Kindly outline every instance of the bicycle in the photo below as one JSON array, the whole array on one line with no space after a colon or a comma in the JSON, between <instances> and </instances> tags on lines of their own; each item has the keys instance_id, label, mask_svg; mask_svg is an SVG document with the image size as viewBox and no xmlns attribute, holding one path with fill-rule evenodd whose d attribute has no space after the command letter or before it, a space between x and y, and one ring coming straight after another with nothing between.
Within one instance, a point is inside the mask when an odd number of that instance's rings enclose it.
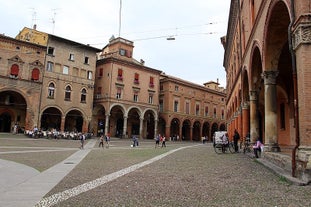
<instances>
[{"instance_id":1,"label":"bicycle","mask_svg":"<svg viewBox=\"0 0 311 207\"><path fill-rule=\"evenodd\" d=\"M214 143L214 149L217 154L226 153L228 152L233 153L235 152L234 145L234 143L233 142L229 142L225 144L223 143Z\"/></svg>"},{"instance_id":2,"label":"bicycle","mask_svg":"<svg viewBox=\"0 0 311 207\"><path fill-rule=\"evenodd\" d=\"M246 153L251 153L252 151L252 146L250 140L250 138L246 137L246 138L243 143L243 151L244 155Z\"/></svg>"}]
</instances>

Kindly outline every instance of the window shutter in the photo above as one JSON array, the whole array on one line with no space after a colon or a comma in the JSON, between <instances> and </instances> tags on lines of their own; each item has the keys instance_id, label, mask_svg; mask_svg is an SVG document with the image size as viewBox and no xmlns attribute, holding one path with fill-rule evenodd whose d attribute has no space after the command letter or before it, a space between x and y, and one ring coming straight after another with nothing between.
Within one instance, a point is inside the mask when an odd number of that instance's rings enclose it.
<instances>
[{"instance_id":1,"label":"window shutter","mask_svg":"<svg viewBox=\"0 0 311 207\"><path fill-rule=\"evenodd\" d=\"M11 68L11 75L18 75L19 71L19 66L17 64L13 64Z\"/></svg>"},{"instance_id":2,"label":"window shutter","mask_svg":"<svg viewBox=\"0 0 311 207\"><path fill-rule=\"evenodd\" d=\"M39 77L40 73L39 69L35 68L32 70L32 80L39 80Z\"/></svg>"}]
</instances>

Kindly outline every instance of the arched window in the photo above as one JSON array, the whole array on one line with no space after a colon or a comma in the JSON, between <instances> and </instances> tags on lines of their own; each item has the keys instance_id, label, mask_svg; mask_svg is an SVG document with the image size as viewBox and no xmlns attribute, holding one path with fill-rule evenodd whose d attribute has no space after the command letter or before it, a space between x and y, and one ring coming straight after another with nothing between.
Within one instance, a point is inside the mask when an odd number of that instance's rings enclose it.
<instances>
[{"instance_id":1,"label":"arched window","mask_svg":"<svg viewBox=\"0 0 311 207\"><path fill-rule=\"evenodd\" d=\"M38 68L34 68L32 71L32 74L31 79L35 81L39 80L40 72Z\"/></svg>"},{"instance_id":2,"label":"arched window","mask_svg":"<svg viewBox=\"0 0 311 207\"><path fill-rule=\"evenodd\" d=\"M86 103L86 89L83 88L81 92L81 101L80 99L81 103Z\"/></svg>"},{"instance_id":3,"label":"arched window","mask_svg":"<svg viewBox=\"0 0 311 207\"><path fill-rule=\"evenodd\" d=\"M17 64L13 64L11 67L11 69L10 73L11 77L17 77L19 73L19 66Z\"/></svg>"},{"instance_id":4,"label":"arched window","mask_svg":"<svg viewBox=\"0 0 311 207\"><path fill-rule=\"evenodd\" d=\"M66 86L65 93L65 101L70 101L71 97L71 88L68 84L68 86Z\"/></svg>"},{"instance_id":5,"label":"arched window","mask_svg":"<svg viewBox=\"0 0 311 207\"><path fill-rule=\"evenodd\" d=\"M48 89L48 98L54 99L55 90L55 86L54 83L50 83Z\"/></svg>"}]
</instances>

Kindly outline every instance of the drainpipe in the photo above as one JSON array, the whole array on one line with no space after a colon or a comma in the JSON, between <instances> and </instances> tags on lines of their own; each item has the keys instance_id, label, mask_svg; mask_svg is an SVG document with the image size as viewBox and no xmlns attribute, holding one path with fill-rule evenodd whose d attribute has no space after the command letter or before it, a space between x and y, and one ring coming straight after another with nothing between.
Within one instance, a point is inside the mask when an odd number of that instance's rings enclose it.
<instances>
[{"instance_id":1,"label":"drainpipe","mask_svg":"<svg viewBox=\"0 0 311 207\"><path fill-rule=\"evenodd\" d=\"M295 145L292 151L292 175L293 177L297 177L296 166L296 153L298 148L300 144L299 125L298 101L297 80L297 79L296 56L293 47L292 40L292 36L291 29L295 21L295 13L294 0L291 0L290 3L291 3L290 12L291 19L290 23L288 27L288 35L289 49L291 54L292 66L293 83L294 99L294 111L295 131Z\"/></svg>"}]
</instances>

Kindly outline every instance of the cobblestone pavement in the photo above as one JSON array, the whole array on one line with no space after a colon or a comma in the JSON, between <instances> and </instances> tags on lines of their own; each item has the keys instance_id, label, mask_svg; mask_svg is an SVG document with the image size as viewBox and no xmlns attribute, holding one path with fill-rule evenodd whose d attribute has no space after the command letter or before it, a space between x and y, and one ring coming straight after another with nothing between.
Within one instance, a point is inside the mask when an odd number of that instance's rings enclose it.
<instances>
[{"instance_id":1,"label":"cobblestone pavement","mask_svg":"<svg viewBox=\"0 0 311 207\"><path fill-rule=\"evenodd\" d=\"M141 141L138 148L130 148L130 140L113 140L109 148L100 148L96 147L60 182L46 195L45 199L53 199L51 206L150 206L254 206L280 207L311 206L311 186L301 186L293 185L284 178L277 175L254 159L242 154L216 154L211 144L204 144L189 142L167 142L167 147L155 149L153 141ZM33 167L40 166L39 161L24 160L19 157L27 153L13 153L9 155L0 154L0 159L8 159L18 161L22 160L23 164L27 164ZM63 143L59 146L53 142L53 147L63 147L58 151L50 151L46 153L62 154L65 148L72 152L77 142L70 143L67 139L68 146ZM0 136L0 153L3 146ZM50 165L54 166L54 160ZM59 156L60 160L65 158Z\"/></svg>"}]
</instances>

